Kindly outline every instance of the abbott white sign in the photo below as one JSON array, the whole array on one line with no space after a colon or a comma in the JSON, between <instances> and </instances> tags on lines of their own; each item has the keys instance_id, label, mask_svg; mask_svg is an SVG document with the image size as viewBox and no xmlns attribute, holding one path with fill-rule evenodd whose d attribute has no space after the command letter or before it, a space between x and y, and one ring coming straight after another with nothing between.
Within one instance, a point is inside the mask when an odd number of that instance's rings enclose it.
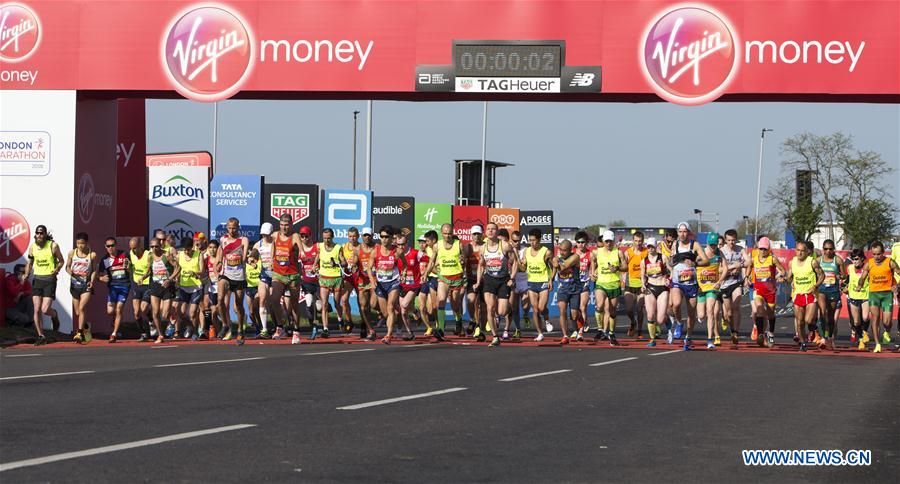
<instances>
[{"instance_id":1,"label":"abbott white sign","mask_svg":"<svg viewBox=\"0 0 900 484\"><path fill-rule=\"evenodd\" d=\"M323 199L324 219L322 228L332 228L335 233L335 242L342 243L347 241L347 230L352 227L359 229L371 226L372 206L372 192L368 191L340 190L324 190Z\"/></svg>"}]
</instances>

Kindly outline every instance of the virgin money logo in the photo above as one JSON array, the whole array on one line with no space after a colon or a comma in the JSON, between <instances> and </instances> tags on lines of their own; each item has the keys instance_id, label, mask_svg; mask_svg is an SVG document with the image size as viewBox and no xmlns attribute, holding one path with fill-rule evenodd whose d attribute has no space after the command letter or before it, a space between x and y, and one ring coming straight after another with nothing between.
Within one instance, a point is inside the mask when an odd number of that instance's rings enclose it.
<instances>
[{"instance_id":1,"label":"virgin money logo","mask_svg":"<svg viewBox=\"0 0 900 484\"><path fill-rule=\"evenodd\" d=\"M41 37L41 29L40 22L36 14L29 8L21 4L10 3L0 5L0 60L7 62L18 62L24 60L36 51Z\"/></svg>"},{"instance_id":2,"label":"virgin money logo","mask_svg":"<svg viewBox=\"0 0 900 484\"><path fill-rule=\"evenodd\" d=\"M15 262L25 254L30 241L30 228L28 223L24 216L16 210L7 208L0 208L0 263L5 264Z\"/></svg>"},{"instance_id":3,"label":"virgin money logo","mask_svg":"<svg viewBox=\"0 0 900 484\"><path fill-rule=\"evenodd\" d=\"M175 17L167 30L162 43L162 58L164 70L179 93L192 100L209 102L225 99L236 93L251 71L254 52L254 40L247 23L239 16L225 7L214 5L193 6Z\"/></svg>"},{"instance_id":4,"label":"virgin money logo","mask_svg":"<svg viewBox=\"0 0 900 484\"><path fill-rule=\"evenodd\" d=\"M644 36L640 54L642 67L649 84L659 96L671 102L684 105L695 105L707 103L719 97L736 74L740 57L739 46L735 30L724 16L705 6L687 5L667 10L650 22Z\"/></svg>"}]
</instances>

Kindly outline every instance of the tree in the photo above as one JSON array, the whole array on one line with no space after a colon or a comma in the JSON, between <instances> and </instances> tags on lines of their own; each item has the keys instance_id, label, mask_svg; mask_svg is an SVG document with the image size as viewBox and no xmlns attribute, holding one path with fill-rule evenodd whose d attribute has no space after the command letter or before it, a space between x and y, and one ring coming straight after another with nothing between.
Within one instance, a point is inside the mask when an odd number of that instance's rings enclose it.
<instances>
[{"instance_id":1,"label":"tree","mask_svg":"<svg viewBox=\"0 0 900 484\"><path fill-rule=\"evenodd\" d=\"M786 222L787 228L793 232L796 241L805 241L809 240L811 235L818 232L817 228L822 221L823 207L821 204L811 203L807 201L803 201L795 206L788 216Z\"/></svg>"},{"instance_id":2,"label":"tree","mask_svg":"<svg viewBox=\"0 0 900 484\"><path fill-rule=\"evenodd\" d=\"M784 218L774 212L766 214L760 216L758 227L755 219L751 217L737 221L734 224L735 229L738 233L738 238L742 239L749 235L764 235L770 238L776 239L780 239L783 232L783 226L782 221Z\"/></svg>"},{"instance_id":3,"label":"tree","mask_svg":"<svg viewBox=\"0 0 900 484\"><path fill-rule=\"evenodd\" d=\"M835 208L836 213L840 219L846 241L844 247L864 247L876 240L886 240L892 236L894 229L898 227L898 223L894 216L896 208L891 204L881 199L870 200L865 198L855 203L849 195L836 201Z\"/></svg>"},{"instance_id":4,"label":"tree","mask_svg":"<svg viewBox=\"0 0 900 484\"><path fill-rule=\"evenodd\" d=\"M615 219L608 222L607 225L609 228L626 227L627 227L627 223L625 220L621 219Z\"/></svg>"},{"instance_id":5,"label":"tree","mask_svg":"<svg viewBox=\"0 0 900 484\"><path fill-rule=\"evenodd\" d=\"M699 229L699 233L705 233L715 231L715 227L703 221ZM685 221L687 222L691 231L696 231L698 227L698 219L689 219Z\"/></svg>"},{"instance_id":6,"label":"tree","mask_svg":"<svg viewBox=\"0 0 900 484\"><path fill-rule=\"evenodd\" d=\"M587 226L583 229L591 238L595 240L599 238L600 233L602 230L606 230L606 226L599 224L593 224Z\"/></svg>"}]
</instances>

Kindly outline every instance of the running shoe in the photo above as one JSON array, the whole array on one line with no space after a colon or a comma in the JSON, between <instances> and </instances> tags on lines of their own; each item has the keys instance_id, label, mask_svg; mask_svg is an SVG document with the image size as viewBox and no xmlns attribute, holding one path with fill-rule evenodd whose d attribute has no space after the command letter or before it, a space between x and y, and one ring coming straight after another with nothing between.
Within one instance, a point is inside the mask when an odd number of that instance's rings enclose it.
<instances>
[{"instance_id":1,"label":"running shoe","mask_svg":"<svg viewBox=\"0 0 900 484\"><path fill-rule=\"evenodd\" d=\"M504 330L502 334L501 339L505 341L508 340L509 340L509 334L508 330Z\"/></svg>"},{"instance_id":2,"label":"running shoe","mask_svg":"<svg viewBox=\"0 0 900 484\"><path fill-rule=\"evenodd\" d=\"M274 340L280 340L284 338L284 329L281 327L277 327L272 338Z\"/></svg>"},{"instance_id":3,"label":"running shoe","mask_svg":"<svg viewBox=\"0 0 900 484\"><path fill-rule=\"evenodd\" d=\"M235 340L237 345L240 346L244 345L245 339L243 334L238 334L238 335Z\"/></svg>"},{"instance_id":4,"label":"running shoe","mask_svg":"<svg viewBox=\"0 0 900 484\"><path fill-rule=\"evenodd\" d=\"M823 343L823 338L820 336L819 336L818 332L815 332L815 337L812 343L817 346L821 347Z\"/></svg>"},{"instance_id":5,"label":"running shoe","mask_svg":"<svg viewBox=\"0 0 900 484\"><path fill-rule=\"evenodd\" d=\"M709 340L708 338L706 348L709 350L715 350L716 348L716 347L713 340Z\"/></svg>"},{"instance_id":6,"label":"running shoe","mask_svg":"<svg viewBox=\"0 0 900 484\"><path fill-rule=\"evenodd\" d=\"M593 338L593 341L596 342L600 341L604 339L604 334L603 330L600 330L598 329Z\"/></svg>"},{"instance_id":7,"label":"running shoe","mask_svg":"<svg viewBox=\"0 0 900 484\"><path fill-rule=\"evenodd\" d=\"M43 335L38 335L33 344L35 346L39 346L47 344L47 340L45 336Z\"/></svg>"},{"instance_id":8,"label":"running shoe","mask_svg":"<svg viewBox=\"0 0 900 484\"><path fill-rule=\"evenodd\" d=\"M539 342L543 341L544 337L544 335L542 334L538 334L534 339L535 342Z\"/></svg>"},{"instance_id":9,"label":"running shoe","mask_svg":"<svg viewBox=\"0 0 900 484\"><path fill-rule=\"evenodd\" d=\"M109 336L108 343L110 344L119 343L115 334L113 334Z\"/></svg>"},{"instance_id":10,"label":"running shoe","mask_svg":"<svg viewBox=\"0 0 900 484\"><path fill-rule=\"evenodd\" d=\"M756 338L756 342L759 347L765 347L766 343L765 342L765 337L762 333L758 333Z\"/></svg>"},{"instance_id":11,"label":"running shoe","mask_svg":"<svg viewBox=\"0 0 900 484\"><path fill-rule=\"evenodd\" d=\"M673 344L674 339L673 332L672 330L669 330L666 338L667 344Z\"/></svg>"},{"instance_id":12,"label":"running shoe","mask_svg":"<svg viewBox=\"0 0 900 484\"><path fill-rule=\"evenodd\" d=\"M860 340L859 340L857 349L861 351L867 350L866 349L866 344L864 341Z\"/></svg>"},{"instance_id":13,"label":"running shoe","mask_svg":"<svg viewBox=\"0 0 900 484\"><path fill-rule=\"evenodd\" d=\"M321 331L321 337L326 339L329 338L329 334L330 335L328 327L323 327L323 329Z\"/></svg>"},{"instance_id":14,"label":"running shoe","mask_svg":"<svg viewBox=\"0 0 900 484\"><path fill-rule=\"evenodd\" d=\"M721 319L720 321L720 325L723 332L728 330L729 326L728 322L725 321L727 320Z\"/></svg>"},{"instance_id":15,"label":"running shoe","mask_svg":"<svg viewBox=\"0 0 900 484\"><path fill-rule=\"evenodd\" d=\"M863 343L867 343L870 342L870 338L867 330L862 334L862 341Z\"/></svg>"},{"instance_id":16,"label":"running shoe","mask_svg":"<svg viewBox=\"0 0 900 484\"><path fill-rule=\"evenodd\" d=\"M513 338L518 339L521 337L521 334L519 329L517 329L514 331Z\"/></svg>"},{"instance_id":17,"label":"running shoe","mask_svg":"<svg viewBox=\"0 0 900 484\"><path fill-rule=\"evenodd\" d=\"M635 326L632 322L627 332L627 336L630 337L634 337L635 335Z\"/></svg>"},{"instance_id":18,"label":"running shoe","mask_svg":"<svg viewBox=\"0 0 900 484\"><path fill-rule=\"evenodd\" d=\"M891 337L888 331L883 331L882 336L882 343L885 345L889 345L891 342Z\"/></svg>"},{"instance_id":19,"label":"running shoe","mask_svg":"<svg viewBox=\"0 0 900 484\"><path fill-rule=\"evenodd\" d=\"M691 340L685 338L683 346L683 351L691 351L692 349L692 345Z\"/></svg>"},{"instance_id":20,"label":"running shoe","mask_svg":"<svg viewBox=\"0 0 900 484\"><path fill-rule=\"evenodd\" d=\"M83 339L84 339L81 331L77 331L79 332L76 332L73 338L74 343L83 344Z\"/></svg>"},{"instance_id":21,"label":"running shoe","mask_svg":"<svg viewBox=\"0 0 900 484\"><path fill-rule=\"evenodd\" d=\"M149 338L147 334L146 333L142 333L140 337L137 341L140 343L146 342L149 341Z\"/></svg>"},{"instance_id":22,"label":"running shoe","mask_svg":"<svg viewBox=\"0 0 900 484\"><path fill-rule=\"evenodd\" d=\"M230 341L233 337L231 329L228 329L224 336L221 338L223 342L224 341Z\"/></svg>"},{"instance_id":23,"label":"running shoe","mask_svg":"<svg viewBox=\"0 0 900 484\"><path fill-rule=\"evenodd\" d=\"M551 322L547 321L545 324L545 329L548 333L553 331L553 326Z\"/></svg>"},{"instance_id":24,"label":"running shoe","mask_svg":"<svg viewBox=\"0 0 900 484\"><path fill-rule=\"evenodd\" d=\"M425 337L429 337L432 336L433 332L433 328L427 328L424 334Z\"/></svg>"},{"instance_id":25,"label":"running shoe","mask_svg":"<svg viewBox=\"0 0 900 484\"><path fill-rule=\"evenodd\" d=\"M643 338L642 332L638 331L635 338L638 340L642 340Z\"/></svg>"},{"instance_id":26,"label":"running shoe","mask_svg":"<svg viewBox=\"0 0 900 484\"><path fill-rule=\"evenodd\" d=\"M475 338L477 342L482 342L486 341L486 337L484 333L479 333Z\"/></svg>"},{"instance_id":27,"label":"running shoe","mask_svg":"<svg viewBox=\"0 0 900 484\"><path fill-rule=\"evenodd\" d=\"M295 331L292 336L291 340L291 344L293 345L300 344L301 342L299 332Z\"/></svg>"},{"instance_id":28,"label":"running shoe","mask_svg":"<svg viewBox=\"0 0 900 484\"><path fill-rule=\"evenodd\" d=\"M774 348L775 344L774 335L772 332L767 332L766 339L766 344L769 349Z\"/></svg>"},{"instance_id":29,"label":"running shoe","mask_svg":"<svg viewBox=\"0 0 900 484\"><path fill-rule=\"evenodd\" d=\"M157 331L155 327L151 327L150 332L149 334L151 338L156 338L157 336Z\"/></svg>"},{"instance_id":30,"label":"running shoe","mask_svg":"<svg viewBox=\"0 0 900 484\"><path fill-rule=\"evenodd\" d=\"M312 326L312 327L309 339L311 340L315 340L318 335L318 333L319 331L317 326Z\"/></svg>"},{"instance_id":31,"label":"running shoe","mask_svg":"<svg viewBox=\"0 0 900 484\"><path fill-rule=\"evenodd\" d=\"M445 335L443 330L439 328L434 331L433 335L439 342L444 341L444 339Z\"/></svg>"},{"instance_id":32,"label":"running shoe","mask_svg":"<svg viewBox=\"0 0 900 484\"><path fill-rule=\"evenodd\" d=\"M566 345L570 343L570 341L568 337L567 336L563 336L560 341L561 346L562 345Z\"/></svg>"},{"instance_id":33,"label":"running shoe","mask_svg":"<svg viewBox=\"0 0 900 484\"><path fill-rule=\"evenodd\" d=\"M186 339L190 338L192 333L192 327L188 327L184 329L183 337Z\"/></svg>"},{"instance_id":34,"label":"running shoe","mask_svg":"<svg viewBox=\"0 0 900 484\"><path fill-rule=\"evenodd\" d=\"M802 341L801 341L799 349L799 351L804 352L808 351L807 350L807 343Z\"/></svg>"},{"instance_id":35,"label":"running shoe","mask_svg":"<svg viewBox=\"0 0 900 484\"><path fill-rule=\"evenodd\" d=\"M677 322L675 326L674 335L674 339L682 339L684 330L684 324L680 322Z\"/></svg>"},{"instance_id":36,"label":"running shoe","mask_svg":"<svg viewBox=\"0 0 900 484\"><path fill-rule=\"evenodd\" d=\"M525 329L526 328L530 328L531 326L531 321L529 317L528 316L524 316L523 319Z\"/></svg>"},{"instance_id":37,"label":"running shoe","mask_svg":"<svg viewBox=\"0 0 900 484\"><path fill-rule=\"evenodd\" d=\"M91 342L92 340L92 335L90 327L88 325L84 331L84 342L87 344Z\"/></svg>"},{"instance_id":38,"label":"running shoe","mask_svg":"<svg viewBox=\"0 0 900 484\"><path fill-rule=\"evenodd\" d=\"M461 337L465 335L465 329L462 325L462 321L456 321L455 326L454 335L460 337Z\"/></svg>"},{"instance_id":39,"label":"running shoe","mask_svg":"<svg viewBox=\"0 0 900 484\"><path fill-rule=\"evenodd\" d=\"M193 334L191 337L191 339L194 343L195 342L199 340L199 336L197 334Z\"/></svg>"},{"instance_id":40,"label":"running shoe","mask_svg":"<svg viewBox=\"0 0 900 484\"><path fill-rule=\"evenodd\" d=\"M801 338L800 337L799 335L795 333L793 340L795 343L799 343Z\"/></svg>"},{"instance_id":41,"label":"running shoe","mask_svg":"<svg viewBox=\"0 0 900 484\"><path fill-rule=\"evenodd\" d=\"M478 338L481 336L482 336L482 331L480 326L479 326L477 327L476 327L472 335L477 339Z\"/></svg>"},{"instance_id":42,"label":"running shoe","mask_svg":"<svg viewBox=\"0 0 900 484\"><path fill-rule=\"evenodd\" d=\"M389 345L391 344L391 340L386 336L381 339L381 343L384 344Z\"/></svg>"},{"instance_id":43,"label":"running shoe","mask_svg":"<svg viewBox=\"0 0 900 484\"><path fill-rule=\"evenodd\" d=\"M656 341L654 340L650 340L646 345L646 347L655 347L656 345Z\"/></svg>"},{"instance_id":44,"label":"running shoe","mask_svg":"<svg viewBox=\"0 0 900 484\"><path fill-rule=\"evenodd\" d=\"M259 339L268 339L272 336L268 333L268 331L264 329L257 334L256 338Z\"/></svg>"},{"instance_id":45,"label":"running shoe","mask_svg":"<svg viewBox=\"0 0 900 484\"><path fill-rule=\"evenodd\" d=\"M495 347L500 346L500 338L494 336L490 344L487 346L491 347Z\"/></svg>"},{"instance_id":46,"label":"running shoe","mask_svg":"<svg viewBox=\"0 0 900 484\"><path fill-rule=\"evenodd\" d=\"M154 344L159 344L164 342L164 339L162 335L159 335L154 342Z\"/></svg>"},{"instance_id":47,"label":"running shoe","mask_svg":"<svg viewBox=\"0 0 900 484\"><path fill-rule=\"evenodd\" d=\"M873 351L875 353L880 353L882 352L882 348L881 343L876 343L875 347Z\"/></svg>"},{"instance_id":48,"label":"running shoe","mask_svg":"<svg viewBox=\"0 0 900 484\"><path fill-rule=\"evenodd\" d=\"M581 333L577 330L576 330L571 333L570 338L573 339L577 338L577 336Z\"/></svg>"},{"instance_id":49,"label":"running shoe","mask_svg":"<svg viewBox=\"0 0 900 484\"><path fill-rule=\"evenodd\" d=\"M577 335L575 336L575 340L580 342L583 341L584 341L583 333L581 332L577 332Z\"/></svg>"},{"instance_id":50,"label":"running shoe","mask_svg":"<svg viewBox=\"0 0 900 484\"><path fill-rule=\"evenodd\" d=\"M812 343L816 343L816 342L819 337L818 333L815 329L811 331L810 330L807 336L807 342Z\"/></svg>"},{"instance_id":51,"label":"running shoe","mask_svg":"<svg viewBox=\"0 0 900 484\"><path fill-rule=\"evenodd\" d=\"M165 337L167 338L171 338L173 337L176 330L176 325L170 322L165 331Z\"/></svg>"},{"instance_id":52,"label":"running shoe","mask_svg":"<svg viewBox=\"0 0 900 484\"><path fill-rule=\"evenodd\" d=\"M854 345L858 342L858 337L854 331L850 336L850 342L853 346Z\"/></svg>"},{"instance_id":53,"label":"running shoe","mask_svg":"<svg viewBox=\"0 0 900 484\"><path fill-rule=\"evenodd\" d=\"M731 341L732 345L737 346L739 343L739 337L738 333L734 332L732 332L731 335Z\"/></svg>"},{"instance_id":54,"label":"running shoe","mask_svg":"<svg viewBox=\"0 0 900 484\"><path fill-rule=\"evenodd\" d=\"M470 321L468 325L465 330L465 334L468 336L472 336L478 328L478 327L474 321Z\"/></svg>"},{"instance_id":55,"label":"running shoe","mask_svg":"<svg viewBox=\"0 0 900 484\"><path fill-rule=\"evenodd\" d=\"M721 345L721 341L720 336L715 336L714 340L713 341L714 346L719 346Z\"/></svg>"},{"instance_id":56,"label":"running shoe","mask_svg":"<svg viewBox=\"0 0 900 484\"><path fill-rule=\"evenodd\" d=\"M618 346L619 344L616 337L614 332L610 331L608 334L608 338L610 346Z\"/></svg>"},{"instance_id":57,"label":"running shoe","mask_svg":"<svg viewBox=\"0 0 900 484\"><path fill-rule=\"evenodd\" d=\"M750 340L757 340L758 334L758 330L756 326L754 325L752 329Z\"/></svg>"},{"instance_id":58,"label":"running shoe","mask_svg":"<svg viewBox=\"0 0 900 484\"><path fill-rule=\"evenodd\" d=\"M402 337L402 340L405 341L411 341L415 340L415 335L412 333L410 333Z\"/></svg>"}]
</instances>

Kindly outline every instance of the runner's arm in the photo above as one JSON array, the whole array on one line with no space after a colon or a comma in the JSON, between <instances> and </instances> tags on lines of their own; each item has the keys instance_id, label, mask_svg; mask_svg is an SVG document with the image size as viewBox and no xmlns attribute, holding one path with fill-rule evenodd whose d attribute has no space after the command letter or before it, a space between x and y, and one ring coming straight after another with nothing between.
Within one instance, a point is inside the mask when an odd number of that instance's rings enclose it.
<instances>
[{"instance_id":1,"label":"runner's arm","mask_svg":"<svg viewBox=\"0 0 900 484\"><path fill-rule=\"evenodd\" d=\"M63 268L65 263L65 259L63 256L59 246L56 242L52 242L52 250L57 263L52 275L56 276Z\"/></svg>"},{"instance_id":2,"label":"runner's arm","mask_svg":"<svg viewBox=\"0 0 900 484\"><path fill-rule=\"evenodd\" d=\"M597 264L596 255L596 251L592 251L590 259L590 272L589 276L591 281L596 282Z\"/></svg>"},{"instance_id":3,"label":"runner's arm","mask_svg":"<svg viewBox=\"0 0 900 484\"><path fill-rule=\"evenodd\" d=\"M178 279L180 275L181 271L180 264L178 264L177 259L170 256L168 258L170 263L174 268L173 272L168 279L171 283L175 283Z\"/></svg>"},{"instance_id":4,"label":"runner's arm","mask_svg":"<svg viewBox=\"0 0 900 484\"><path fill-rule=\"evenodd\" d=\"M510 272L510 284L512 284L516 276L520 269L519 266L518 252L509 244L507 244L506 249L512 262Z\"/></svg>"},{"instance_id":5,"label":"runner's arm","mask_svg":"<svg viewBox=\"0 0 900 484\"><path fill-rule=\"evenodd\" d=\"M705 249L699 251L695 246L694 251L697 256L697 266L705 266L709 264L709 258L707 257Z\"/></svg>"},{"instance_id":6,"label":"runner's arm","mask_svg":"<svg viewBox=\"0 0 900 484\"><path fill-rule=\"evenodd\" d=\"M646 289L647 283L647 277L645 268L645 264L642 262L640 265L640 273L641 285L643 289ZM662 257L661 253L659 257Z\"/></svg>"},{"instance_id":7,"label":"runner's arm","mask_svg":"<svg viewBox=\"0 0 900 484\"><path fill-rule=\"evenodd\" d=\"M856 291L861 291L862 289L862 285L863 281L867 281L869 272L869 265L867 262L863 267L863 269L858 280L856 287Z\"/></svg>"},{"instance_id":8,"label":"runner's arm","mask_svg":"<svg viewBox=\"0 0 900 484\"><path fill-rule=\"evenodd\" d=\"M72 275L71 265L73 256L74 256L75 251L74 249L69 251L65 265L65 271L70 275Z\"/></svg>"},{"instance_id":9,"label":"runner's arm","mask_svg":"<svg viewBox=\"0 0 900 484\"><path fill-rule=\"evenodd\" d=\"M824 279L824 273L818 261L819 260L812 260L812 267L816 275L816 288L823 283Z\"/></svg>"},{"instance_id":10,"label":"runner's arm","mask_svg":"<svg viewBox=\"0 0 900 484\"><path fill-rule=\"evenodd\" d=\"M96 253L92 251L89 255L89 270L91 274L90 280L88 282L88 288L92 288L97 278L97 273L99 269L97 259Z\"/></svg>"}]
</instances>

